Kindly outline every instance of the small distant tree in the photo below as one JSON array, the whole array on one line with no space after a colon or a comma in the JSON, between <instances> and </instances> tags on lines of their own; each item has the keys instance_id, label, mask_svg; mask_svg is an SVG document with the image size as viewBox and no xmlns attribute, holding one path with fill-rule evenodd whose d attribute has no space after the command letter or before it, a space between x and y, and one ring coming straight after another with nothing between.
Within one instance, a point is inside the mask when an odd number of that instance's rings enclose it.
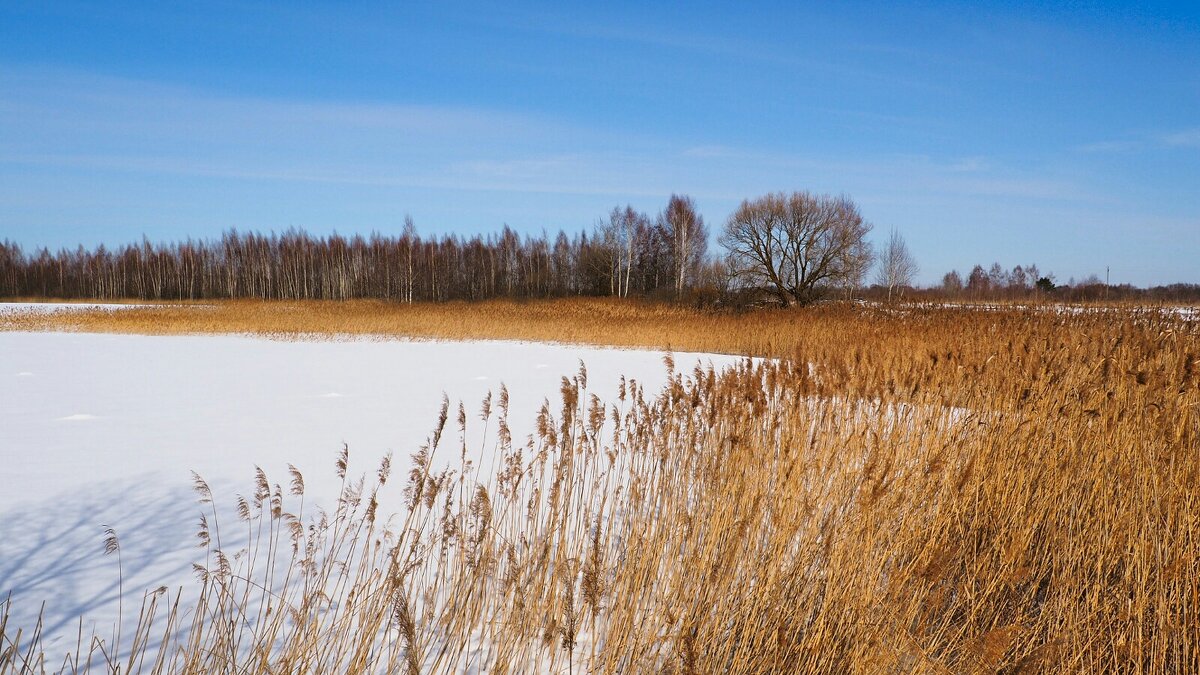
<instances>
[{"instance_id":1,"label":"small distant tree","mask_svg":"<svg viewBox=\"0 0 1200 675\"><path fill-rule=\"evenodd\" d=\"M988 276L991 288L999 290L1005 288L1008 282L1008 274L998 262L994 262L988 272Z\"/></svg>"},{"instance_id":2,"label":"small distant tree","mask_svg":"<svg viewBox=\"0 0 1200 675\"><path fill-rule=\"evenodd\" d=\"M1040 293L1047 294L1052 293L1056 288L1054 282L1048 277L1041 277L1036 282L1035 287Z\"/></svg>"},{"instance_id":3,"label":"small distant tree","mask_svg":"<svg viewBox=\"0 0 1200 675\"><path fill-rule=\"evenodd\" d=\"M968 291L977 297L987 293L990 289L990 281L987 274L981 265L975 265L969 275L967 281L966 287Z\"/></svg>"},{"instance_id":4,"label":"small distant tree","mask_svg":"<svg viewBox=\"0 0 1200 675\"><path fill-rule=\"evenodd\" d=\"M888 292L888 301L891 302L895 291L912 285L914 279L919 270L917 263L911 254L903 238L894 228L890 234L888 242L880 256L877 274L877 283L887 288Z\"/></svg>"},{"instance_id":5,"label":"small distant tree","mask_svg":"<svg viewBox=\"0 0 1200 675\"><path fill-rule=\"evenodd\" d=\"M1018 291L1023 292L1027 290L1029 285L1029 280L1027 274L1026 269L1020 265L1016 265L1008 275L1009 287Z\"/></svg>"},{"instance_id":6,"label":"small distant tree","mask_svg":"<svg viewBox=\"0 0 1200 675\"><path fill-rule=\"evenodd\" d=\"M963 282L957 270L953 270L942 277L942 291L948 295L958 295L963 289Z\"/></svg>"}]
</instances>

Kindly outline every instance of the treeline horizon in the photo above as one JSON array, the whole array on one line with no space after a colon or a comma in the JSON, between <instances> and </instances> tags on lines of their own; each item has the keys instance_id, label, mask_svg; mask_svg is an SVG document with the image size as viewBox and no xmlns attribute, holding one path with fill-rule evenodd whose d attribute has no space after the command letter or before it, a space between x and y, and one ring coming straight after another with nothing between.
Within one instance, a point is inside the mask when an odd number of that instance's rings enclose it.
<instances>
[{"instance_id":1,"label":"treeline horizon","mask_svg":"<svg viewBox=\"0 0 1200 675\"><path fill-rule=\"evenodd\" d=\"M667 211L653 219L628 207L617 208L590 232L520 235L506 225L497 233L465 237L455 234L420 236L410 218L399 235L313 235L299 228L277 233L225 231L219 238L152 243L148 239L115 247L61 249L53 253L45 246L27 254L18 243L0 240L0 297L17 298L179 300L237 299L314 300L378 299L406 302L594 296L640 297L740 304L770 301L774 292L762 285L741 283L722 257L707 253L708 232L690 199L673 197ZM1051 274L1041 276L1035 265L1007 270L994 263L989 271L977 264L965 280L955 271L946 274L941 283L923 288L906 284L903 297L916 299L1020 300L1041 298L1068 301L1133 300L1200 301L1200 284L1180 283L1142 288L1128 284L1108 285L1094 275L1060 286ZM862 272L856 279L840 279L817 287L813 298L884 298L890 295L884 283L864 284Z\"/></svg>"},{"instance_id":2,"label":"treeline horizon","mask_svg":"<svg viewBox=\"0 0 1200 675\"><path fill-rule=\"evenodd\" d=\"M680 254L667 227L627 208L613 211L623 237L608 226L599 226L592 232L520 235L506 225L498 234L463 236L452 234L421 236L409 218L400 235L312 235L300 229L268 234L228 230L218 238L162 243L143 242L121 246L51 250L43 247L28 255L14 241L0 241L0 297L172 300L238 299L325 300L376 299L406 302L617 295L677 295L680 290L718 285L719 270L705 255L705 239L688 242L690 250Z\"/></svg>"},{"instance_id":3,"label":"treeline horizon","mask_svg":"<svg viewBox=\"0 0 1200 675\"><path fill-rule=\"evenodd\" d=\"M1141 300L1158 301L1200 301L1200 283L1178 283L1141 287L1126 283L1112 284L1106 282L1093 273L1079 280L1072 278L1060 284L1053 272L1042 273L1036 264L1018 265L1008 270L995 261L988 269L977 263L964 279L956 269L946 273L940 283L921 289L913 289L915 296L956 299L1017 300L1035 296L1070 302Z\"/></svg>"}]
</instances>

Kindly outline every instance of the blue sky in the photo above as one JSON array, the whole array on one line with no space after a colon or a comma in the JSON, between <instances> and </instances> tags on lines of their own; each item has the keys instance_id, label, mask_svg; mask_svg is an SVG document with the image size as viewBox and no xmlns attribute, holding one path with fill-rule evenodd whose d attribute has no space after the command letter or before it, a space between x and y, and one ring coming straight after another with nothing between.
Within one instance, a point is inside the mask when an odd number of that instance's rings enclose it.
<instances>
[{"instance_id":1,"label":"blue sky","mask_svg":"<svg viewBox=\"0 0 1200 675\"><path fill-rule=\"evenodd\" d=\"M423 232L489 233L506 224L525 232L586 229L617 203L656 213L673 191L691 194L715 231L741 199L777 190L805 189L854 197L882 241L892 227L904 234L929 284L954 267L965 273L974 263L1037 264L1064 280L1111 269L1114 283L1200 282L1200 4L1125 5L1074 3L1053 10L1032 4L735 4L606 3L570 9L557 4L389 3L0 3L0 7L0 236L30 247L209 237L228 229L395 232L410 212Z\"/></svg>"}]
</instances>

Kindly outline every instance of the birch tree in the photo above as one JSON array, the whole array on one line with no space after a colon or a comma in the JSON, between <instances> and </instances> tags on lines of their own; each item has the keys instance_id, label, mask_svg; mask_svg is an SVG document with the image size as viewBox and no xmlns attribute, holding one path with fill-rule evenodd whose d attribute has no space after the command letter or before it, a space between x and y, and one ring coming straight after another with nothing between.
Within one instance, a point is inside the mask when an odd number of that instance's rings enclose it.
<instances>
[{"instance_id":1,"label":"birch tree","mask_svg":"<svg viewBox=\"0 0 1200 675\"><path fill-rule=\"evenodd\" d=\"M662 222L672 245L672 273L675 295L682 295L698 264L702 261L707 250L708 231L701 215L697 212L694 200L686 195L676 195L672 194L662 218Z\"/></svg>"},{"instance_id":2,"label":"birch tree","mask_svg":"<svg viewBox=\"0 0 1200 675\"><path fill-rule=\"evenodd\" d=\"M895 290L911 286L919 269L917 264L910 252L903 237L894 228L890 234L888 242L880 256L877 280L878 284L887 288L888 292L888 303L892 301Z\"/></svg>"}]
</instances>

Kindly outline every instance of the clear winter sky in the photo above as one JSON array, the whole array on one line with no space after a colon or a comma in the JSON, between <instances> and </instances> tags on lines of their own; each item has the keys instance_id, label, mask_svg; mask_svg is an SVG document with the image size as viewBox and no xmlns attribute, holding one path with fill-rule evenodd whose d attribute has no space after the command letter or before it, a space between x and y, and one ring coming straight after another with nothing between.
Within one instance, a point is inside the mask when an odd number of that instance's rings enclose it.
<instances>
[{"instance_id":1,"label":"clear winter sky","mask_svg":"<svg viewBox=\"0 0 1200 675\"><path fill-rule=\"evenodd\" d=\"M852 196L875 227L876 242L894 226L906 237L928 284L953 267L965 274L974 263L1037 264L1063 281L1112 268L1113 283L1200 282L1200 4L1033 3L977 5L899 3L818 5L593 3L586 6L472 3L134 3L16 2L0 1L0 236L32 247L211 237L226 229L397 232L409 212L423 233L496 231L505 223L523 232L587 229L617 203L657 213L673 191L691 194L715 231L742 198L779 190L805 189Z\"/></svg>"}]
</instances>

